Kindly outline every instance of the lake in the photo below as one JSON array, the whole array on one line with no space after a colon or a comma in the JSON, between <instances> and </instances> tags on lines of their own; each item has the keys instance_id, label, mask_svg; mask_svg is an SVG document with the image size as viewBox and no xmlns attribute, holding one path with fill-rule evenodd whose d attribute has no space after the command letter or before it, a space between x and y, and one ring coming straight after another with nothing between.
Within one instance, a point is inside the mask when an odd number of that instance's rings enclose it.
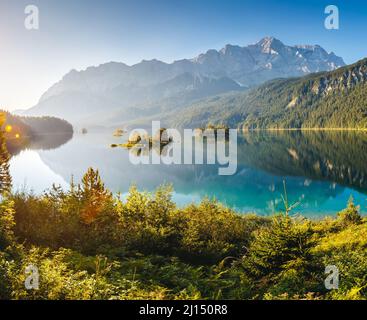
<instances>
[{"instance_id":1,"label":"lake","mask_svg":"<svg viewBox=\"0 0 367 320\"><path fill-rule=\"evenodd\" d=\"M133 165L129 159L128 150L123 148L111 148L112 143L122 143L122 138L113 137L112 131L76 135L68 141L61 141L44 147L38 144L13 156L10 162L10 169L15 190L25 190L41 193L55 183L67 188L72 176L77 183L89 167L98 168L107 187L114 192L119 192L125 195L133 183L140 189L151 191L163 183L171 183L175 189L173 199L179 206L194 202L198 202L205 197L214 198L240 212L254 212L264 215L268 215L285 208L282 201L283 187L283 180L286 180L286 189L290 203L300 202L293 212L310 217L319 217L334 214L344 208L350 196L354 197L356 203L361 205L361 211L366 213L367 173L367 133L355 131L286 131L268 132L264 131L239 133L237 157L238 165L236 174L232 176L219 176L217 165L162 165L147 164Z\"/></svg>"}]
</instances>

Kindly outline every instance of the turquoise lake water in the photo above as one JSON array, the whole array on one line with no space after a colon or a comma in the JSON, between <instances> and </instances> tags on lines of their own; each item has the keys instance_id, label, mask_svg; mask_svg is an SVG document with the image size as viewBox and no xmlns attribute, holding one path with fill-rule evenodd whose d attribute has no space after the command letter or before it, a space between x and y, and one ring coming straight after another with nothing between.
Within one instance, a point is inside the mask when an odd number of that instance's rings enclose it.
<instances>
[{"instance_id":1,"label":"turquoise lake water","mask_svg":"<svg viewBox=\"0 0 367 320\"><path fill-rule=\"evenodd\" d=\"M350 196L354 197L356 203L361 206L361 211L365 213L367 208L367 132L292 132L256 132L239 134L238 140L237 161L238 165L236 174L231 176L218 176L218 165L157 165L147 164L135 165L130 162L128 150L121 148L111 148L111 143L122 143L121 138L112 137L112 132L80 134L75 134L73 138L63 144L44 147L40 145L20 152L12 157L10 166L14 189L25 189L40 193L55 183L67 188L72 176L78 182L88 167L98 168L106 186L115 192L126 194L133 183L140 189L151 190L164 183L171 183L175 189L173 198L180 206L192 202L198 202L205 197L214 198L240 212L255 212L266 216L284 208L281 196L284 192L282 181L286 181L286 188L290 203L300 202L293 212L312 217L331 215L344 208Z\"/></svg>"}]
</instances>

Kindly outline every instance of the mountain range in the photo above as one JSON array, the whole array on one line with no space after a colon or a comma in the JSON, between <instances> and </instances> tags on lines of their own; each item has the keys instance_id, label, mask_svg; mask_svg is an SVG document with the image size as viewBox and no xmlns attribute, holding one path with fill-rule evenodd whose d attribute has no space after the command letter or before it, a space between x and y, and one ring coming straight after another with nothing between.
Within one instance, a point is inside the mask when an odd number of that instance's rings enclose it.
<instances>
[{"instance_id":1,"label":"mountain range","mask_svg":"<svg viewBox=\"0 0 367 320\"><path fill-rule=\"evenodd\" d=\"M95 67L90 67L82 71L73 70L67 74L42 95L37 105L22 113L26 115L39 116L47 115L63 118L75 124L82 125L115 125L147 119L154 117L158 120L164 116L183 112L187 107L207 98L229 94L241 95L245 92L272 79L281 78L301 77L313 73L323 71L333 71L345 65L342 58L327 52L318 45L307 45L287 46L279 40L272 37L267 37L254 44L243 47L231 45L227 45L221 50L210 50L192 59L183 59L169 64L157 60L143 61L137 64L129 66L123 63L111 62Z\"/></svg>"}]
</instances>

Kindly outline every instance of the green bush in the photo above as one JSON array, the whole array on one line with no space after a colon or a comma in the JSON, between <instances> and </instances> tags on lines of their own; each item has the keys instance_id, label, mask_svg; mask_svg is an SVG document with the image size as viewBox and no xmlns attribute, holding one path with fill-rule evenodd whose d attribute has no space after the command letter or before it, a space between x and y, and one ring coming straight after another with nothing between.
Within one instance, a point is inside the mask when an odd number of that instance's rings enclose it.
<instances>
[{"instance_id":1,"label":"green bush","mask_svg":"<svg viewBox=\"0 0 367 320\"><path fill-rule=\"evenodd\" d=\"M367 234L366 221L359 215L359 208L350 200L346 209L339 213L336 219L328 218L318 221L311 221L292 217L285 213L269 218L252 215L241 215L213 200L205 199L200 203L178 208L172 200L172 187L163 185L153 193L142 192L133 187L124 201L106 189L97 171L90 168L79 185L71 184L70 190L65 191L55 185L42 195L22 193L3 195L0 205L0 299L365 299L367 295ZM326 265L336 265L340 272L340 289L333 291L326 290L324 284ZM40 274L40 286L38 290L27 290L23 284L26 278L25 269L31 264L37 266Z\"/></svg>"},{"instance_id":2,"label":"green bush","mask_svg":"<svg viewBox=\"0 0 367 320\"><path fill-rule=\"evenodd\" d=\"M338 216L338 222L342 228L344 228L348 226L356 224L360 224L362 222L362 218L359 212L359 207L354 204L354 201L352 197L351 197L348 202L347 208L342 211L338 213L337 218Z\"/></svg>"}]
</instances>

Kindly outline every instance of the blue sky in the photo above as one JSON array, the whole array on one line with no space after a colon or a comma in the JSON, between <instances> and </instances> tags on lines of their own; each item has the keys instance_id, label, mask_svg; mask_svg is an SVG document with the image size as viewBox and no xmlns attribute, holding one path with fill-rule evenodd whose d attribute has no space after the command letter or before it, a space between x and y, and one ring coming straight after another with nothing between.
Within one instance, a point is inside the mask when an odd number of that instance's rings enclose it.
<instances>
[{"instance_id":1,"label":"blue sky","mask_svg":"<svg viewBox=\"0 0 367 320\"><path fill-rule=\"evenodd\" d=\"M289 45L300 44L318 44L344 58L346 62L350 63L367 56L367 44L365 33L367 29L367 1L363 0L255 0L115 0L0 0L0 106L10 109L31 107L37 102L41 94L67 72L74 68L78 70L110 61L118 61L133 64L145 59L155 58L168 62L179 59L192 57L211 48L219 49L228 43L242 45L253 43L266 35L274 36ZM37 5L40 11L40 29L36 31L29 31L24 28L24 7L29 4ZM325 7L331 4L338 5L340 12L340 30L328 30L324 29Z\"/></svg>"}]
</instances>

